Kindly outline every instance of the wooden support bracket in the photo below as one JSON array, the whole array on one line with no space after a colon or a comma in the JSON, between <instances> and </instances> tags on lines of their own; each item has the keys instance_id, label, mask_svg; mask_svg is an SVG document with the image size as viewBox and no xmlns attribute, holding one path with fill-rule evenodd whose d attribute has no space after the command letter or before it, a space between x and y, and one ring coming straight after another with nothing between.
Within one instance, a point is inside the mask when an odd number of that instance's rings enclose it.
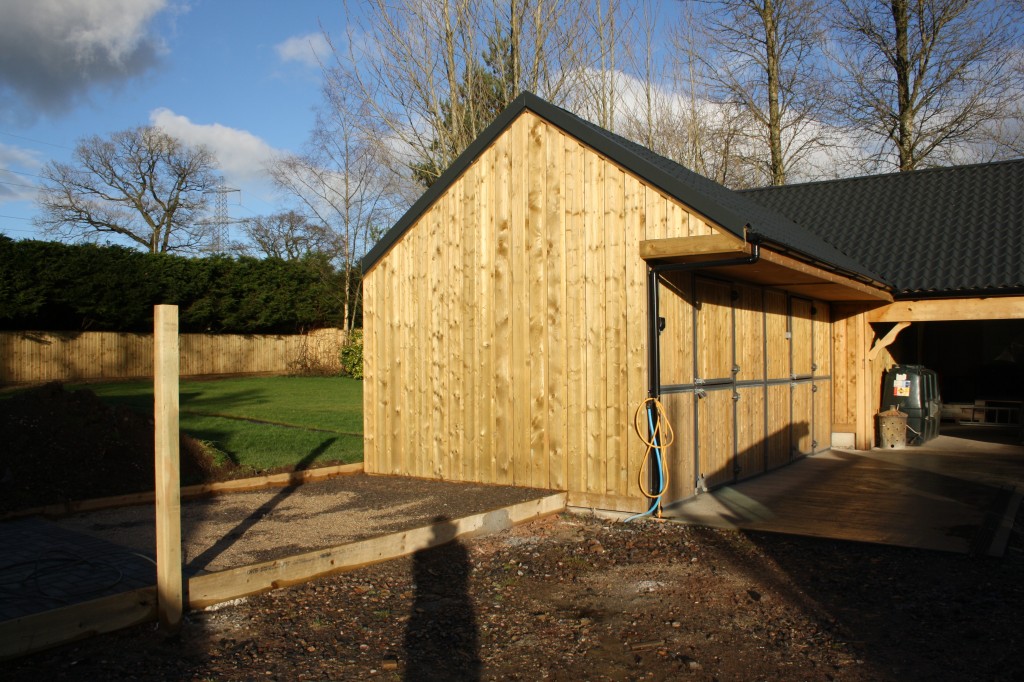
<instances>
[{"instance_id":1,"label":"wooden support bracket","mask_svg":"<svg viewBox=\"0 0 1024 682\"><path fill-rule=\"evenodd\" d=\"M910 322L903 321L898 323L883 337L875 342L869 351L868 358L870 361L874 361L882 350L892 344L900 332L910 326Z\"/></svg>"}]
</instances>

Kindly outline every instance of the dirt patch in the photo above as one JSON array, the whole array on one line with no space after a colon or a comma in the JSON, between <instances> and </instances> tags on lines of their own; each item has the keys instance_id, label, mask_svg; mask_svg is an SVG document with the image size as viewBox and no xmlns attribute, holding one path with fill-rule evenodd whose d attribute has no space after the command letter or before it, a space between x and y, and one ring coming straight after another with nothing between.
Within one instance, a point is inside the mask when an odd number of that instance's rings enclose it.
<instances>
[{"instance_id":1,"label":"dirt patch","mask_svg":"<svg viewBox=\"0 0 1024 682\"><path fill-rule=\"evenodd\" d=\"M19 392L0 403L0 513L30 507L152 490L154 485L154 428L152 419L123 407L109 407L87 388L68 393L58 382ZM234 465L217 466L201 443L182 432L180 439L180 461L182 486L226 479L242 474Z\"/></svg>"},{"instance_id":2,"label":"dirt patch","mask_svg":"<svg viewBox=\"0 0 1024 682\"><path fill-rule=\"evenodd\" d=\"M167 640L150 625L103 636L9 663L4 674L12 680L63 679L250 679L639 680L902 680L911 679L1014 680L1024 676L1019 618L1024 601L1022 546L1017 535L1008 558L997 559L777 535L732 532L665 524L626 525L567 515L528 524L504 532L255 597L223 608L190 614L180 637Z\"/></svg>"}]
</instances>

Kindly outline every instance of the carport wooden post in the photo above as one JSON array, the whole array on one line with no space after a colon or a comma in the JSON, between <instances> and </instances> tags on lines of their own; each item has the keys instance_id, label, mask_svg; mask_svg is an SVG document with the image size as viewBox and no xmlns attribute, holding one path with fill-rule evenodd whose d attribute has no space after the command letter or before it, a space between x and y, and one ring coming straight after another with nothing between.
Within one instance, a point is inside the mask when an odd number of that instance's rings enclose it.
<instances>
[{"instance_id":1,"label":"carport wooden post","mask_svg":"<svg viewBox=\"0 0 1024 682\"><path fill-rule=\"evenodd\" d=\"M179 441L179 362L178 307L174 305L156 305L154 309L154 418L157 581L157 607L160 624L165 630L176 632L181 624L184 601L181 534Z\"/></svg>"}]
</instances>

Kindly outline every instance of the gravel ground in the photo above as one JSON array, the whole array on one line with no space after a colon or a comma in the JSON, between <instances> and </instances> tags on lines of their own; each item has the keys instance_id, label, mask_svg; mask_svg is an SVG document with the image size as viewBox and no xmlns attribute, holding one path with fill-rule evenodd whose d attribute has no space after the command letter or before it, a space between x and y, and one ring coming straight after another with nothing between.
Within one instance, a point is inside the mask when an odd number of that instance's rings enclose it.
<instances>
[{"instance_id":1,"label":"gravel ground","mask_svg":"<svg viewBox=\"0 0 1024 682\"><path fill-rule=\"evenodd\" d=\"M487 536L190 614L179 636L168 637L150 625L94 638L8 663L0 677L13 680L63 679L146 680L545 680L1024 680L1020 618L1024 604L1024 544L1015 532L1006 558L996 559L790 536L724 531L650 522L630 525L564 514Z\"/></svg>"}]
</instances>

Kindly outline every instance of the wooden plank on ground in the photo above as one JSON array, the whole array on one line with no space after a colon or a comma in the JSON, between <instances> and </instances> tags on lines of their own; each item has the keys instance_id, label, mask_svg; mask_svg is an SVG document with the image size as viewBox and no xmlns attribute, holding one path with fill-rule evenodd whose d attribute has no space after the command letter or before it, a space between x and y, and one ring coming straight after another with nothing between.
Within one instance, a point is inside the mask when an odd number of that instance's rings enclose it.
<instances>
[{"instance_id":1,"label":"wooden plank on ground","mask_svg":"<svg viewBox=\"0 0 1024 682\"><path fill-rule=\"evenodd\" d=\"M566 493L552 495L464 518L436 523L429 526L243 567L193 577L189 581L189 606L194 609L307 581L314 578L350 570L411 554L417 551L441 545L456 539L497 532L513 525L563 511L566 506Z\"/></svg>"},{"instance_id":2,"label":"wooden plank on ground","mask_svg":"<svg viewBox=\"0 0 1024 682\"><path fill-rule=\"evenodd\" d=\"M338 465L307 470L181 487L181 498L186 499L202 497L211 495L293 485L333 478L337 476L359 473L363 472L363 462L354 464ZM96 510L153 503L156 498L153 491L67 502L17 510L0 514L0 520L35 515L55 517Z\"/></svg>"},{"instance_id":3,"label":"wooden plank on ground","mask_svg":"<svg viewBox=\"0 0 1024 682\"><path fill-rule=\"evenodd\" d=\"M6 621L0 623L0 661L23 656L46 649L96 635L152 621L157 617L156 587L147 587Z\"/></svg>"}]
</instances>

